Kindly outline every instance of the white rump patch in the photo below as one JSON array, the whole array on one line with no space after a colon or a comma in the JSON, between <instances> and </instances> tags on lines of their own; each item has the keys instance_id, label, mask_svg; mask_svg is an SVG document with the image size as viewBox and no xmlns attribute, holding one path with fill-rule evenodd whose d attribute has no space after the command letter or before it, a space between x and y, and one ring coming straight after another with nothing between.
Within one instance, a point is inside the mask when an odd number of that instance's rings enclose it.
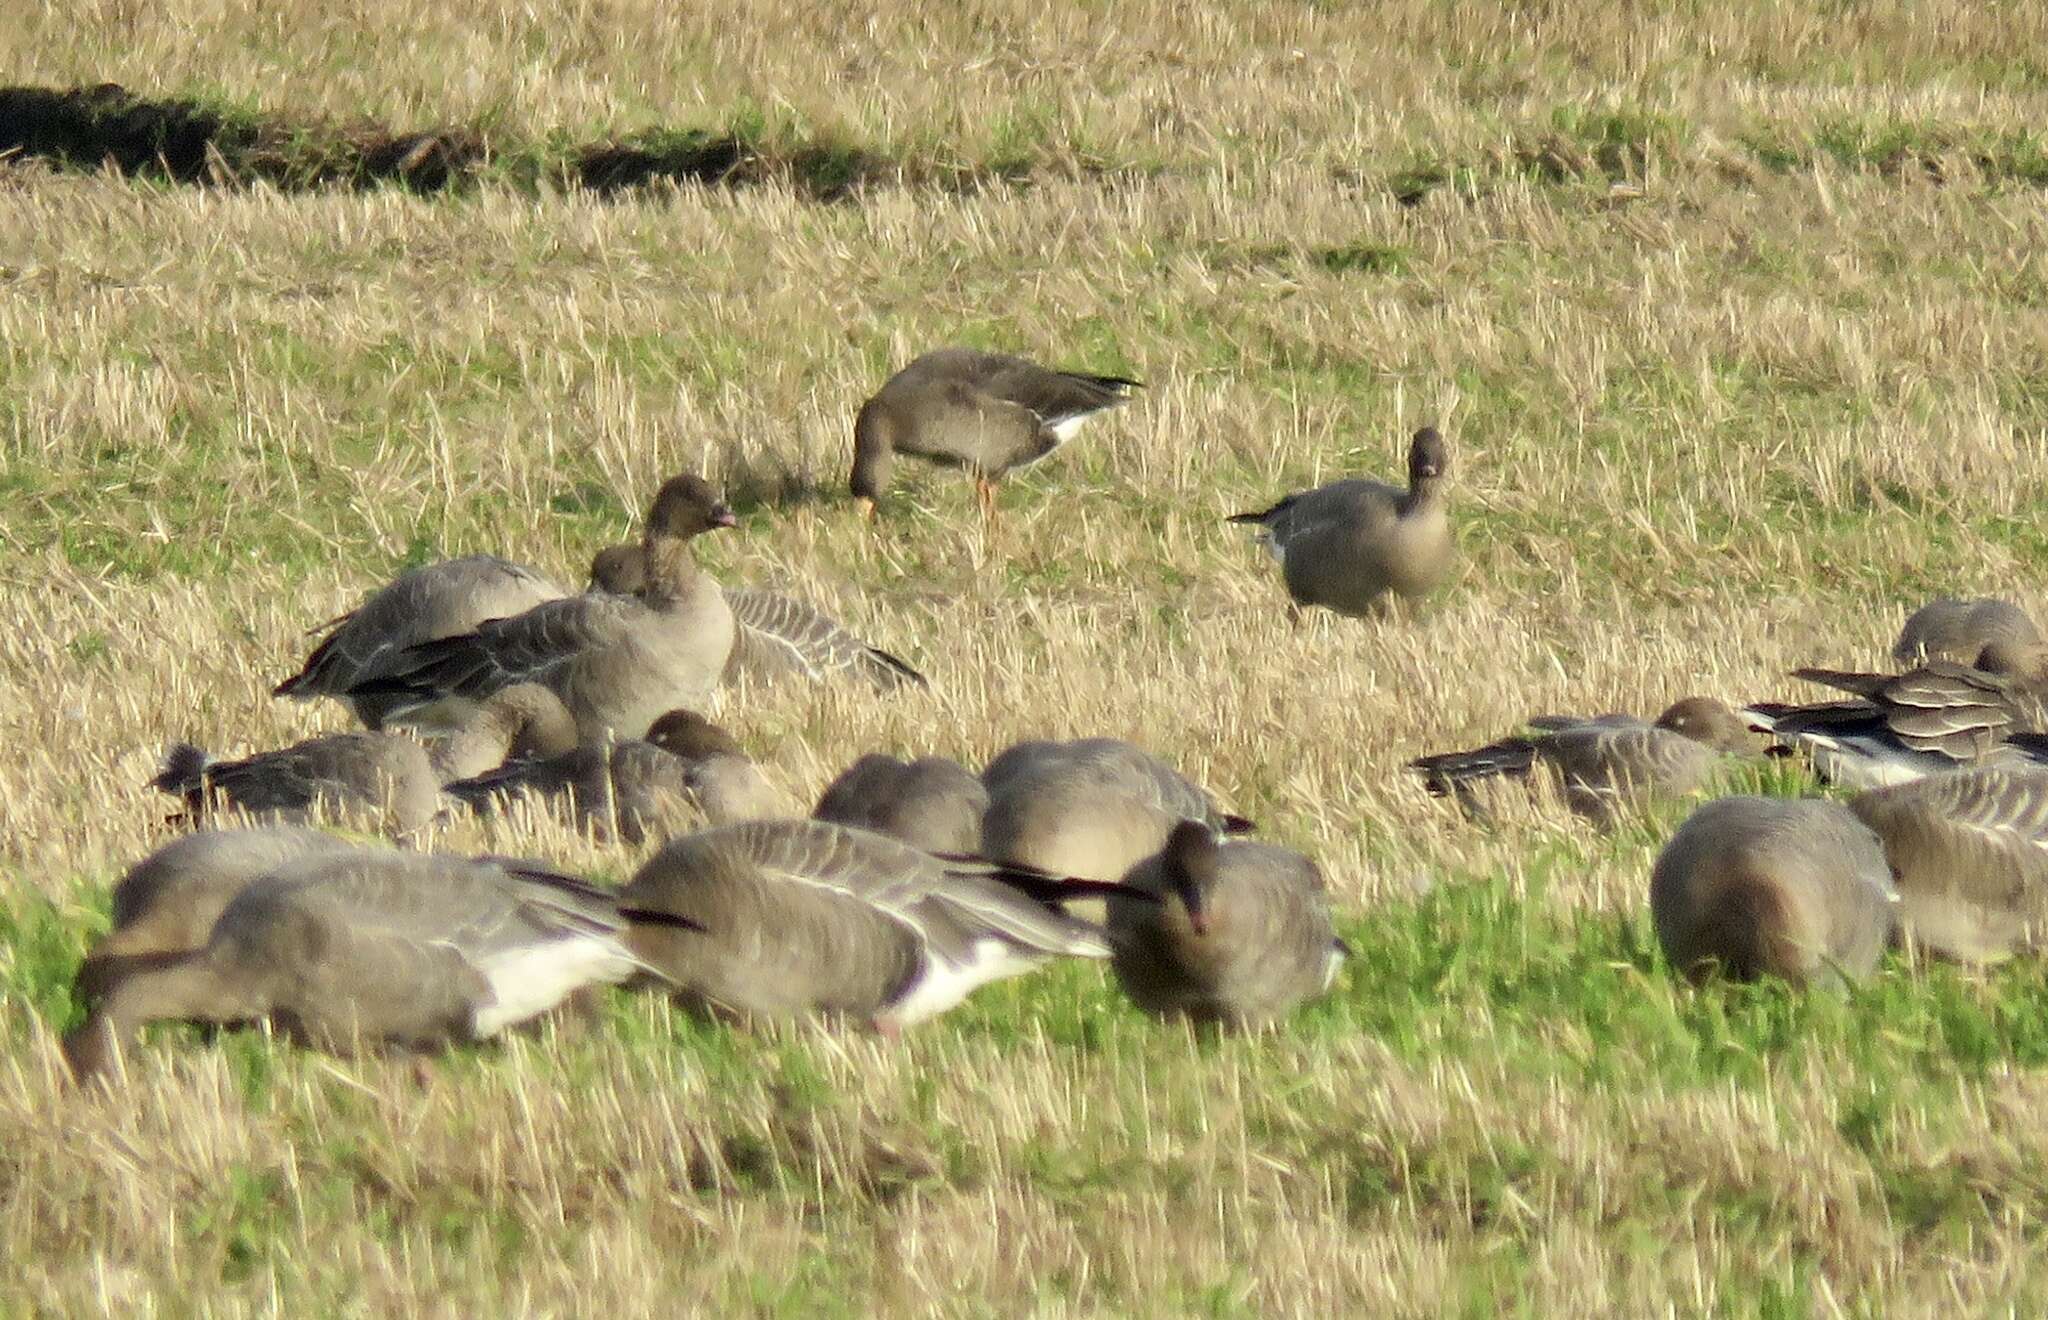
<instances>
[{"instance_id":1,"label":"white rump patch","mask_svg":"<svg viewBox=\"0 0 2048 1320\"><path fill-rule=\"evenodd\" d=\"M922 974L914 980L906 994L876 1014L903 1026L919 1022L952 1008L983 985L1031 970L1044 960L1039 956L1029 955L1007 940L990 937L977 940L966 963L954 964L927 957Z\"/></svg>"},{"instance_id":2,"label":"white rump patch","mask_svg":"<svg viewBox=\"0 0 2048 1320\"><path fill-rule=\"evenodd\" d=\"M591 936L574 936L508 949L478 964L491 989L494 1002L477 1010L473 1030L483 1038L554 1008L576 990L593 983L617 983L632 973L639 964L615 939Z\"/></svg>"}]
</instances>

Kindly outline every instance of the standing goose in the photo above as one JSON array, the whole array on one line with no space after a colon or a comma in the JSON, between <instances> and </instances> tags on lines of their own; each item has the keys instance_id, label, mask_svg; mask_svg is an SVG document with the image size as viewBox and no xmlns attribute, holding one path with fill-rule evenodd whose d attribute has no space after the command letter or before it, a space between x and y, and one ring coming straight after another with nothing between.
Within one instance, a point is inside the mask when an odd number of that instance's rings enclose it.
<instances>
[{"instance_id":1,"label":"standing goose","mask_svg":"<svg viewBox=\"0 0 2048 1320\"><path fill-rule=\"evenodd\" d=\"M1057 901L1119 888L977 863L942 860L883 835L820 821L744 822L672 840L619 892L622 903L687 919L705 933L645 929L634 936L634 950L695 999L743 1014L768 1017L818 1013L862 1017L886 1035L952 1007L984 983L1028 971L1054 956L1108 957L1110 951L1099 929L1060 912Z\"/></svg>"},{"instance_id":2,"label":"standing goose","mask_svg":"<svg viewBox=\"0 0 2048 1320\"><path fill-rule=\"evenodd\" d=\"M1714 699L1693 697L1672 704L1653 724L1625 714L1586 719L1534 718L1528 722L1543 732L1527 737L1511 737L1472 751L1425 756L1410 762L1408 767L1424 775L1426 789L1434 796L1454 795L1469 808L1471 784L1495 776L1527 777L1539 764L1558 777L1571 810L1602 823L1611 822L1620 810L1648 796L1681 796L1699 789L1728 756L1757 751L1755 735L1732 709Z\"/></svg>"},{"instance_id":3,"label":"standing goose","mask_svg":"<svg viewBox=\"0 0 2048 1320\"><path fill-rule=\"evenodd\" d=\"M403 837L425 827L440 809L440 779L427 752L418 742L397 733L355 732L317 736L287 747L231 761L214 760L194 744L177 743L168 751L163 769L150 785L185 800L192 820L206 820L217 808L233 809L271 823L305 824L323 815L366 816L383 831Z\"/></svg>"},{"instance_id":4,"label":"standing goose","mask_svg":"<svg viewBox=\"0 0 2048 1320\"><path fill-rule=\"evenodd\" d=\"M981 848L983 819L991 798L983 782L955 760L931 756L908 762L881 753L862 756L826 788L812 814L817 819L872 830L935 854L962 855L974 854Z\"/></svg>"},{"instance_id":5,"label":"standing goose","mask_svg":"<svg viewBox=\"0 0 2048 1320\"><path fill-rule=\"evenodd\" d=\"M898 657L868 644L805 601L786 594L758 589L727 587L724 594L735 619L736 637L721 680L729 685L743 676L755 682L771 682L791 676L819 682L841 674L856 674L884 691L907 685L929 686L923 675ZM592 559L591 589L618 595L636 595L645 583L644 563L638 546L622 545L604 548Z\"/></svg>"},{"instance_id":6,"label":"standing goose","mask_svg":"<svg viewBox=\"0 0 2048 1320\"><path fill-rule=\"evenodd\" d=\"M495 770L447 785L446 794L486 814L504 799L528 795L565 812L583 829L637 846L655 829L694 807L710 825L790 815L794 804L771 783L730 734L690 710L676 710L654 722L645 739L627 739L609 747L585 745L556 756L508 763Z\"/></svg>"},{"instance_id":7,"label":"standing goose","mask_svg":"<svg viewBox=\"0 0 2048 1320\"><path fill-rule=\"evenodd\" d=\"M1121 879L1132 866L1158 852L1179 820L1194 819L1232 834L1251 829L1250 821L1221 812L1207 792L1155 757L1130 743L1104 737L1062 742L1030 741L1011 747L992 761L982 775L991 799L983 820L981 856L1052 873L1105 881Z\"/></svg>"},{"instance_id":8,"label":"standing goose","mask_svg":"<svg viewBox=\"0 0 2048 1320\"><path fill-rule=\"evenodd\" d=\"M649 969L626 944L642 921L669 927L690 925L684 916L635 913L615 897L580 881L526 865L385 850L360 850L288 861L243 889L224 908L204 945L181 959L119 979L64 1044L67 1057L80 1080L103 1074L144 1023L168 1019L227 1023L267 1019L316 1046L345 1054L361 1043L421 1047L481 1039L549 1010L584 985L616 982Z\"/></svg>"},{"instance_id":9,"label":"standing goose","mask_svg":"<svg viewBox=\"0 0 2048 1320\"><path fill-rule=\"evenodd\" d=\"M1108 927L1117 979L1134 1002L1146 1012L1238 1027L1260 1025L1329 990L1348 950L1334 933L1324 881L1314 862L1291 850L1252 841L1220 842L1213 831L1196 821L1185 821L1175 827L1160 854L1131 871L1127 883L1133 895L1112 895L1108 902Z\"/></svg>"},{"instance_id":10,"label":"standing goose","mask_svg":"<svg viewBox=\"0 0 2048 1320\"><path fill-rule=\"evenodd\" d=\"M366 727L378 731L402 699L397 693L352 694L353 687L391 676L408 647L473 631L489 620L518 614L566 593L534 570L491 555L473 555L409 570L324 627L326 634L298 672L275 686L272 695L302 700L325 696L343 701ZM436 729L456 725L468 714L468 702L454 697L412 709L408 719L417 726Z\"/></svg>"},{"instance_id":11,"label":"standing goose","mask_svg":"<svg viewBox=\"0 0 2048 1320\"><path fill-rule=\"evenodd\" d=\"M1228 522L1259 526L1259 538L1279 562L1291 599L1289 618L1298 624L1303 606L1322 606L1345 616L1360 617L1383 610L1390 594L1408 601L1419 600L1445 579L1456 549L1447 513L1449 451L1437 429L1426 426L1414 433L1408 458L1409 485L1406 490L1369 479L1345 479L1291 495L1262 512L1233 515Z\"/></svg>"},{"instance_id":12,"label":"standing goose","mask_svg":"<svg viewBox=\"0 0 2048 1320\"><path fill-rule=\"evenodd\" d=\"M705 532L736 525L734 517L705 480L688 474L665 481L651 504L642 543L647 580L638 597L593 593L547 602L516 616L487 622L471 633L413 646L393 664L390 676L367 685L371 692L400 694L401 699L388 718L404 718L413 708L453 695L479 700L514 683L532 681L554 690L574 717L583 743L642 736L656 717L676 706L701 706L709 700L733 645L734 621L722 591L692 560L691 541Z\"/></svg>"},{"instance_id":13,"label":"standing goose","mask_svg":"<svg viewBox=\"0 0 2048 1320\"><path fill-rule=\"evenodd\" d=\"M2007 601L1989 598L1941 598L1922 605L1907 618L1892 649L1892 659L1903 665L1917 665L1929 660L1945 660L1961 664L1976 664L1986 647L1997 643L2012 648L2041 648L2045 641L2029 614Z\"/></svg>"},{"instance_id":14,"label":"standing goose","mask_svg":"<svg viewBox=\"0 0 2048 1320\"><path fill-rule=\"evenodd\" d=\"M1899 896L1899 925L1903 939L1931 952L1964 962L1997 962L2023 947L2036 947L2048 927L2048 770L1989 770L1957 771L1869 791L1850 800L1847 807L1881 839Z\"/></svg>"},{"instance_id":15,"label":"standing goose","mask_svg":"<svg viewBox=\"0 0 2048 1320\"><path fill-rule=\"evenodd\" d=\"M902 453L965 469L974 476L983 513L994 513L993 481L1013 468L1031 463L1052 452L1094 414L1127 401L1139 382L1128 378L1056 371L1018 357L963 348L947 348L925 353L897 372L861 407L855 422L851 490L871 518L888 485L893 456Z\"/></svg>"},{"instance_id":16,"label":"standing goose","mask_svg":"<svg viewBox=\"0 0 2048 1320\"><path fill-rule=\"evenodd\" d=\"M1878 961L1892 928L1894 896L1889 867L1879 839L1846 808L1832 801L1736 796L1704 804L1683 823L1656 859L1651 880L1651 910L1658 938L1672 967L1697 981L1714 971L1744 981L1772 975L1798 985L1833 985L1867 976Z\"/></svg>"},{"instance_id":17,"label":"standing goose","mask_svg":"<svg viewBox=\"0 0 2048 1320\"><path fill-rule=\"evenodd\" d=\"M276 826L244 829L210 829L183 836L159 848L129 869L111 893L111 929L87 954L74 980L74 995L82 1002L95 1001L130 973L166 965L202 946L220 913L235 896L252 881L281 864L303 856L353 851L355 844L311 828Z\"/></svg>"},{"instance_id":18,"label":"standing goose","mask_svg":"<svg viewBox=\"0 0 2048 1320\"><path fill-rule=\"evenodd\" d=\"M1999 674L1935 659L1898 676L1807 668L1794 671L1794 676L1858 694L1857 700L1803 704L1755 703L1740 712L1755 728L1812 750L1818 772L1832 782L1860 788L1877 787L1966 766L2015 766L2048 762L2048 737L2030 731L2039 717L2039 707Z\"/></svg>"}]
</instances>

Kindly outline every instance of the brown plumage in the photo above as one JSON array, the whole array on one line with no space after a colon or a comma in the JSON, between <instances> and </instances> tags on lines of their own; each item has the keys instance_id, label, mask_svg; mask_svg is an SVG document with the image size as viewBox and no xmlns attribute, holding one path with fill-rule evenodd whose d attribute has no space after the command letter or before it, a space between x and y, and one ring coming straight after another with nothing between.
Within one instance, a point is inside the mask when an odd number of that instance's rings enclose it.
<instances>
[{"instance_id":1,"label":"brown plumage","mask_svg":"<svg viewBox=\"0 0 2048 1320\"><path fill-rule=\"evenodd\" d=\"M814 682L844 675L859 676L883 691L908 685L929 686L923 675L893 654L869 645L808 602L786 593L757 589L730 587L723 589L736 625L735 641L721 680L729 685L741 679L766 684L792 677ZM592 559L591 588L618 595L636 595L645 583L643 556L638 546L622 545L604 548Z\"/></svg>"},{"instance_id":2,"label":"brown plumage","mask_svg":"<svg viewBox=\"0 0 2048 1320\"><path fill-rule=\"evenodd\" d=\"M1103 880L1118 880L1134 865L1158 852L1181 819L1194 819L1230 833L1251 829L1250 822L1223 813L1207 792L1156 757L1124 740L1090 737L1066 742L1031 741L1017 744L994 759L982 773L991 801L983 819L981 854L987 857L1054 873Z\"/></svg>"},{"instance_id":3,"label":"brown plumage","mask_svg":"<svg viewBox=\"0 0 2048 1320\"><path fill-rule=\"evenodd\" d=\"M2026 612L2009 602L1988 598L1959 599L1941 598L1922 605L1907 618L1893 647L1892 658L1902 665L1915 665L1930 660L1943 660L1975 666L1988 645L2038 650L2045 644L2038 627Z\"/></svg>"},{"instance_id":4,"label":"brown plumage","mask_svg":"<svg viewBox=\"0 0 2048 1320\"><path fill-rule=\"evenodd\" d=\"M1056 449L1090 416L1126 401L1139 382L1124 377L1091 375L1050 369L1016 356L948 347L923 354L896 373L860 409L854 425L854 459L850 483L853 494L872 510L888 487L894 454L907 454L967 470L974 478L985 510L993 511L992 481L1013 468L1034 462Z\"/></svg>"},{"instance_id":5,"label":"brown plumage","mask_svg":"<svg viewBox=\"0 0 2048 1320\"><path fill-rule=\"evenodd\" d=\"M412 646L473 631L489 620L516 615L565 594L561 588L530 568L490 555L475 555L428 565L405 572L324 628L325 636L298 672L277 685L272 695L307 701L324 695L344 702L369 729L380 729L393 710L410 699L402 693L352 693L354 687L388 677L405 666L401 658ZM408 721L420 727L440 729L458 724L469 714L469 702L458 696L413 706Z\"/></svg>"},{"instance_id":6,"label":"brown plumage","mask_svg":"<svg viewBox=\"0 0 2048 1320\"><path fill-rule=\"evenodd\" d=\"M1542 717L1529 721L1542 731L1529 736L1509 738L1472 751L1425 756L1409 763L1409 768L1422 774L1431 795L1454 795L1469 807L1472 784L1494 776L1525 777L1539 765L1557 777L1571 810L1606 824L1621 810L1650 796L1680 796L1700 789L1728 756L1759 751L1757 737L1731 708L1711 698L1692 697L1672 704L1653 724L1625 714L1585 719Z\"/></svg>"},{"instance_id":7,"label":"brown plumage","mask_svg":"<svg viewBox=\"0 0 2048 1320\"><path fill-rule=\"evenodd\" d=\"M395 733L358 732L323 735L283 748L233 760L215 760L191 743L174 744L152 786L183 799L194 822L207 820L219 810L236 810L265 823L303 824L327 817L357 819L379 830L402 837L426 826L440 809L440 779L425 748L411 738Z\"/></svg>"},{"instance_id":8,"label":"brown plumage","mask_svg":"<svg viewBox=\"0 0 2048 1320\"><path fill-rule=\"evenodd\" d=\"M1898 893L1902 937L1931 953L1965 962L1992 962L2035 947L2048 929L2048 770L1960 770L1861 793L1847 805L1882 841Z\"/></svg>"},{"instance_id":9,"label":"brown plumage","mask_svg":"<svg viewBox=\"0 0 2048 1320\"><path fill-rule=\"evenodd\" d=\"M692 711L680 710L666 713L651 726L645 739L625 739L609 747L584 745L557 756L508 763L499 769L446 785L446 794L486 814L511 797L529 797L563 814L599 838L617 838L636 846L649 836L686 821L692 813L711 825L792 815L795 804L766 777L730 734Z\"/></svg>"},{"instance_id":10,"label":"brown plumage","mask_svg":"<svg viewBox=\"0 0 2048 1320\"><path fill-rule=\"evenodd\" d=\"M2020 766L2048 758L2048 739L2036 733L2042 713L2040 703L2000 674L1948 661L1933 660L1901 674L1885 674L1802 668L1792 676L1856 694L1857 700L1801 704L1754 703L1741 713L1758 728L1814 752L1817 769L1828 779L1855 787L1881 786L1965 766Z\"/></svg>"},{"instance_id":11,"label":"brown plumage","mask_svg":"<svg viewBox=\"0 0 2048 1320\"><path fill-rule=\"evenodd\" d=\"M1652 873L1650 899L1656 932L1669 962L1679 973L1697 981L1715 971L1743 981L1772 975L1798 985L1833 985L1867 976L1876 965L1892 929L1894 897L1888 864L1878 838L1842 805L1830 801L1737 796L1709 802L1689 816L1660 853Z\"/></svg>"},{"instance_id":12,"label":"brown plumage","mask_svg":"<svg viewBox=\"0 0 2048 1320\"><path fill-rule=\"evenodd\" d=\"M1406 490L1367 478L1342 480L1291 495L1262 512L1233 515L1228 522L1257 525L1260 538L1279 562L1291 601L1290 614L1297 617L1301 606L1320 606L1354 618L1383 610L1391 596L1415 602L1430 592L1447 576L1456 552L1447 511L1450 463L1447 443L1433 427L1414 432L1408 459L1409 484Z\"/></svg>"},{"instance_id":13,"label":"brown plumage","mask_svg":"<svg viewBox=\"0 0 2048 1320\"><path fill-rule=\"evenodd\" d=\"M1208 827L1190 820L1175 827L1161 853L1133 870L1126 881L1131 893L1108 898L1108 923L1116 978L1137 1005L1150 1013L1239 1027L1256 1026L1328 991L1347 951L1334 933L1324 881L1314 862L1291 850L1253 841L1220 842Z\"/></svg>"},{"instance_id":14,"label":"brown plumage","mask_svg":"<svg viewBox=\"0 0 2048 1320\"><path fill-rule=\"evenodd\" d=\"M691 542L702 533L734 525L735 519L708 483L692 475L665 481L650 506L641 547L648 580L637 597L594 592L546 603L518 615L486 623L473 632L410 647L389 676L351 691L404 697L386 718L404 718L415 704L430 704L452 694L478 701L517 682L536 682L553 690L576 720L582 742L596 744L609 737L640 737L660 714L678 706L704 706L718 682L732 646L735 626L722 590L692 561Z\"/></svg>"},{"instance_id":15,"label":"brown plumage","mask_svg":"<svg viewBox=\"0 0 2048 1320\"><path fill-rule=\"evenodd\" d=\"M75 996L88 1004L132 972L163 966L203 945L222 910L250 882L283 863L309 854L348 852L357 846L322 831L301 827L279 826L243 829L208 829L181 837L155 850L127 871L111 894L111 930L87 953L74 982Z\"/></svg>"},{"instance_id":16,"label":"brown plumage","mask_svg":"<svg viewBox=\"0 0 2048 1320\"><path fill-rule=\"evenodd\" d=\"M967 861L942 860L885 836L820 820L745 822L671 840L620 891L620 900L635 908L687 918L703 932L649 930L634 936L635 951L698 1002L747 1015L769 1017L814 1013L854 1016L889 1032L947 1009L987 981L1022 973L1057 955L1104 957L1110 952L1099 929L1061 913L1058 900L1117 888Z\"/></svg>"},{"instance_id":17,"label":"brown plumage","mask_svg":"<svg viewBox=\"0 0 2048 1320\"><path fill-rule=\"evenodd\" d=\"M203 947L161 966L133 972L114 984L65 1043L66 1056L80 1080L105 1074L142 1025L165 1019L231 1023L264 1019L311 1044L340 1053L380 1044L420 1048L485 1037L554 1007L575 990L650 970L622 941L636 922L683 926L687 918L630 912L615 897L573 878L521 863L461 859L379 848L308 856L285 862L243 888L223 909Z\"/></svg>"},{"instance_id":18,"label":"brown plumage","mask_svg":"<svg viewBox=\"0 0 2048 1320\"><path fill-rule=\"evenodd\" d=\"M991 799L982 781L957 762L937 756L908 761L881 754L864 755L826 787L812 814L814 818L877 831L935 854L975 854L981 846L982 820Z\"/></svg>"}]
</instances>

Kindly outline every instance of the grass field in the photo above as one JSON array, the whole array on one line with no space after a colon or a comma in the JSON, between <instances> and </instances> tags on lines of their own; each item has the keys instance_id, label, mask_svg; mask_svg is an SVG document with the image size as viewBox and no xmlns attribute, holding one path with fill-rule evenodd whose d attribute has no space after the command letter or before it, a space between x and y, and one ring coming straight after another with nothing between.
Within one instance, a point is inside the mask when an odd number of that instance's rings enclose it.
<instances>
[{"instance_id":1,"label":"grass field","mask_svg":"<svg viewBox=\"0 0 2048 1320\"><path fill-rule=\"evenodd\" d=\"M121 85L253 122L473 131L488 156L451 189L194 185L18 158L0 163L0 1248L9 1313L110 1310L1065 1314L2039 1314L2048 1299L2048 971L2030 963L1979 976L1899 961L1846 998L1673 984L1646 920L1647 868L1685 803L1600 835L1540 800L1480 829L1422 795L1403 759L1504 734L1533 711L1657 710L1679 695L1789 695L1795 663L1876 663L1907 607L1933 594L1995 592L2040 610L2048 520L2048 7L1975 1L1492 4L967 6L955 14L762 0L713 16L647 0L284 8L242 0L42 2L0 28L0 85ZM670 471L695 466L729 486L743 521L704 547L722 580L795 585L933 676L930 696L776 689L717 712L791 791L807 797L864 749L985 757L1023 735L1133 736L1326 867L1355 957L1336 995L1268 1035L1216 1041L1145 1021L1091 965L998 986L897 1044L809 1028L741 1035L619 993L602 1018L435 1062L336 1061L244 1035L154 1032L118 1095L69 1091L54 1041L74 1016L67 983L122 867L162 839L166 801L143 787L166 740L258 749L345 721L266 696L305 652L303 633L409 562L492 549L572 579ZM993 529L959 477L914 471L877 528L843 498L853 408L895 365L954 341L1145 379L1143 397L1005 485ZM1453 442L1461 568L1421 620L1286 627L1273 567L1221 518L1336 473L1392 474L1424 421ZM551 167L588 143L692 140L734 134L765 163L740 186L565 190ZM450 832L444 847L516 847L616 879L637 859L520 822ZM852 160L856 187L816 186ZM1770 792L1817 791L1776 769Z\"/></svg>"}]
</instances>

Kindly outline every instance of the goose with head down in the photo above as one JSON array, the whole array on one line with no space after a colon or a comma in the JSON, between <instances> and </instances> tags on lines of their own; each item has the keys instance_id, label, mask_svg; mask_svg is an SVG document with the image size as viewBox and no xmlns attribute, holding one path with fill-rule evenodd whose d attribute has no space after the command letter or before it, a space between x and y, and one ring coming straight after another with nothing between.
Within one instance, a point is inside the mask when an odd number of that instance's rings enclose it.
<instances>
[{"instance_id":1,"label":"goose with head down","mask_svg":"<svg viewBox=\"0 0 2048 1320\"><path fill-rule=\"evenodd\" d=\"M820 820L747 822L673 839L619 892L622 903L687 919L703 932L649 930L634 936L638 954L700 1003L749 1016L774 1017L818 1013L862 1018L889 1035L950 1008L983 984L1030 970L1057 956L1107 957L1111 950L1099 928L1065 914L1060 905L1071 898L1120 891L1120 886L1067 879L964 859L941 859L880 834Z\"/></svg>"}]
</instances>

